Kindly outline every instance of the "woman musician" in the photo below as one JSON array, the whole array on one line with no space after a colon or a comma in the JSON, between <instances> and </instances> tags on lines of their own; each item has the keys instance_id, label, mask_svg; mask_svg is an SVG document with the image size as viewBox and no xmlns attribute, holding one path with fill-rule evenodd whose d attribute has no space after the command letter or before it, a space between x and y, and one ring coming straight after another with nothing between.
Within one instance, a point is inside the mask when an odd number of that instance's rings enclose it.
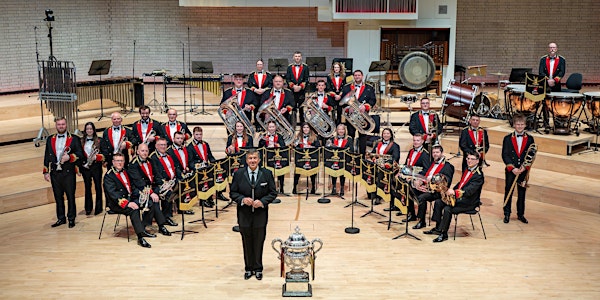
<instances>
[{"instance_id":1,"label":"woman musician","mask_svg":"<svg viewBox=\"0 0 600 300\"><path fill-rule=\"evenodd\" d=\"M346 74L344 66L341 62L334 62L332 65L330 74L327 78L327 89L329 96L335 98L332 105L333 107L332 114L334 114L331 119L335 120L336 124L341 124L341 107L339 107L338 103L343 95L342 94L342 88L346 83Z\"/></svg>"},{"instance_id":2,"label":"woman musician","mask_svg":"<svg viewBox=\"0 0 600 300\"><path fill-rule=\"evenodd\" d=\"M348 152L354 152L354 140L347 135L346 125L342 124L338 124L336 128L336 135L327 141L327 146L333 147L341 149L349 149ZM345 188L345 176L341 175L340 178L340 191L339 195L343 197ZM337 177L331 177L332 189L331 194L333 195L337 194L336 189Z\"/></svg>"},{"instance_id":3,"label":"woman musician","mask_svg":"<svg viewBox=\"0 0 600 300\"><path fill-rule=\"evenodd\" d=\"M94 214L96 215L100 214L104 210L102 196L102 164L104 159L103 155L99 153L100 147L100 139L97 135L95 125L91 122L87 122L84 127L84 135L81 139L81 143L84 155L84 159L80 168L81 175L83 175L85 191L85 207L86 215L91 215L94 205L92 198L92 182L93 180L95 191L95 207Z\"/></svg>"},{"instance_id":4,"label":"woman musician","mask_svg":"<svg viewBox=\"0 0 600 300\"><path fill-rule=\"evenodd\" d=\"M393 131L389 128L385 128L382 130L381 139L374 146L371 152L377 155L390 155L392 160L386 160L384 163L384 167L387 169L393 169L394 163L398 163L400 158L400 146L394 142ZM381 204L381 198L374 193L369 193L369 198L371 199L376 196L374 203L376 205Z\"/></svg>"},{"instance_id":5,"label":"woman musician","mask_svg":"<svg viewBox=\"0 0 600 300\"><path fill-rule=\"evenodd\" d=\"M268 148L281 148L286 147L284 138L280 134L276 132L277 126L274 121L268 121L267 125L267 129L266 133L262 135L258 143L258 149L263 147ZM279 193L284 194L284 175L277 176L279 187Z\"/></svg>"},{"instance_id":6,"label":"woman musician","mask_svg":"<svg viewBox=\"0 0 600 300\"><path fill-rule=\"evenodd\" d=\"M316 134L311 128L307 122L302 123L300 131L297 134L295 139L294 146L301 149L310 148L315 148L320 146L320 143ZM315 183L317 174L316 174L310 176L311 186L310 194L315 194ZM294 177L293 194L297 194L297 186L300 178L300 174L295 174Z\"/></svg>"},{"instance_id":7,"label":"woman musician","mask_svg":"<svg viewBox=\"0 0 600 300\"><path fill-rule=\"evenodd\" d=\"M240 148L253 147L253 140L252 136L249 136L246 131L244 125L240 120L235 123L235 132L228 136L226 150L225 150L227 154L232 154L240 152Z\"/></svg>"}]
</instances>

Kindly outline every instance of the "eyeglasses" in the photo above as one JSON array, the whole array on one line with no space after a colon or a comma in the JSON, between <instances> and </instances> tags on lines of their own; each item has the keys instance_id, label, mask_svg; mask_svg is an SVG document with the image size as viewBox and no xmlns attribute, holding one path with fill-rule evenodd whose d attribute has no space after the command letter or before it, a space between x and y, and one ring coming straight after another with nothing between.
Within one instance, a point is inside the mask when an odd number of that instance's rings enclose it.
<instances>
[{"instance_id":1,"label":"eyeglasses","mask_svg":"<svg viewBox=\"0 0 600 300\"><path fill-rule=\"evenodd\" d=\"M478 160L478 158L467 157L466 159L469 160Z\"/></svg>"}]
</instances>

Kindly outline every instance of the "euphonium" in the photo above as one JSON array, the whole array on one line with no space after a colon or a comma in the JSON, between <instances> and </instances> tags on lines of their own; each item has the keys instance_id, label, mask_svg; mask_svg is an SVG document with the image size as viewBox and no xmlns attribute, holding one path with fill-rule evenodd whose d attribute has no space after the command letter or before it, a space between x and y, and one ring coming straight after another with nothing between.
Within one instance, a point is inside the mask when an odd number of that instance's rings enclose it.
<instances>
[{"instance_id":1,"label":"euphonium","mask_svg":"<svg viewBox=\"0 0 600 300\"><path fill-rule=\"evenodd\" d=\"M302 105L304 108L304 118L306 122L310 124L319 135L324 138L328 138L334 135L336 128L336 126L332 119L318 106L316 93L312 93L307 97Z\"/></svg>"},{"instance_id":2,"label":"euphonium","mask_svg":"<svg viewBox=\"0 0 600 300\"><path fill-rule=\"evenodd\" d=\"M276 132L281 135L286 145L290 145L294 139L294 130L288 121L275 106L275 102L273 97L269 97L260 107L259 106L257 119L259 123L266 131L267 129L267 123L270 121L274 121L277 126Z\"/></svg>"},{"instance_id":3,"label":"euphonium","mask_svg":"<svg viewBox=\"0 0 600 300\"><path fill-rule=\"evenodd\" d=\"M151 137L155 137L156 135L156 134L155 130L151 129L150 129L144 138L144 144L147 144L148 146L149 142L148 139Z\"/></svg>"},{"instance_id":4,"label":"euphonium","mask_svg":"<svg viewBox=\"0 0 600 300\"><path fill-rule=\"evenodd\" d=\"M83 166L84 167L89 169L96 159L97 154L99 154L99 149L94 146L96 145L92 145L92 150L90 154L88 156L86 162Z\"/></svg>"},{"instance_id":5,"label":"euphonium","mask_svg":"<svg viewBox=\"0 0 600 300\"><path fill-rule=\"evenodd\" d=\"M218 113L228 129L229 133L235 133L235 125L237 121L241 121L244 126L248 135L253 136L255 135L255 129L248 118L243 110L239 105L237 101L237 95L233 95L221 104L218 109Z\"/></svg>"},{"instance_id":6,"label":"euphonium","mask_svg":"<svg viewBox=\"0 0 600 300\"><path fill-rule=\"evenodd\" d=\"M448 189L448 184L445 176L444 176L440 174L436 174L432 176L430 184L432 190L439 192L441 196L441 200L448 205L453 206L451 207L455 206L456 201L456 197L453 195L449 195L446 193Z\"/></svg>"},{"instance_id":7,"label":"euphonium","mask_svg":"<svg viewBox=\"0 0 600 300\"><path fill-rule=\"evenodd\" d=\"M372 132L375 128L376 124L372 117L366 112L360 112L360 105L357 100L354 94L354 90L351 90L340 100L339 105L342 106L349 106L342 109L342 114L348 122L352 124L360 134L368 134Z\"/></svg>"}]
</instances>

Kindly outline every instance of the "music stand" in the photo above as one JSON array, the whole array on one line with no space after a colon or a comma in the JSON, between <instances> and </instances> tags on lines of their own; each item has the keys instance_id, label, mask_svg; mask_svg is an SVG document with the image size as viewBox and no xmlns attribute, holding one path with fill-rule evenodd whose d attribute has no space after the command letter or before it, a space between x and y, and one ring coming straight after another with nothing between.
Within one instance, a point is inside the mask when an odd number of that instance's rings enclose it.
<instances>
[{"instance_id":1,"label":"music stand","mask_svg":"<svg viewBox=\"0 0 600 300\"><path fill-rule=\"evenodd\" d=\"M100 83L99 88L101 108L101 113L98 119L98 121L105 117L104 113L103 112L103 95L102 82L101 76L104 75L108 74L110 70L111 60L94 60L91 64L88 73L89 76L93 76L98 75L100 76Z\"/></svg>"},{"instance_id":2,"label":"music stand","mask_svg":"<svg viewBox=\"0 0 600 300\"><path fill-rule=\"evenodd\" d=\"M306 59L306 63L309 67L309 70L313 68L313 77L317 77L316 71L325 71L326 69L326 62L325 57L307 57ZM312 92L316 91L316 83L314 86L314 90L312 89L311 84L309 84L310 90L307 89L307 92Z\"/></svg>"},{"instance_id":3,"label":"music stand","mask_svg":"<svg viewBox=\"0 0 600 300\"><path fill-rule=\"evenodd\" d=\"M214 72L212 62L208 61L193 61L192 64L192 73L200 73L201 75L200 82L201 80L201 88L202 106L202 110L196 114L208 115L211 115L211 113L205 111L204 85L204 83L203 74L208 73L212 73Z\"/></svg>"},{"instance_id":4,"label":"music stand","mask_svg":"<svg viewBox=\"0 0 600 300\"><path fill-rule=\"evenodd\" d=\"M372 61L369 68L369 72L379 72L383 71L386 72L390 69L391 64L391 60L383 60L379 61ZM380 76L382 75L378 73L379 79L377 83L379 90L379 108L383 111L384 111L381 103L382 99L382 92L383 92L380 85L381 80ZM388 102L388 109L389 107L389 100ZM385 72L384 75L385 77Z\"/></svg>"},{"instance_id":5,"label":"music stand","mask_svg":"<svg viewBox=\"0 0 600 300\"><path fill-rule=\"evenodd\" d=\"M280 69L285 67L286 68L287 68L288 62L288 60L284 58L279 58L281 59L268 59L268 70L273 72L276 71L277 73L277 75L281 75L280 73Z\"/></svg>"}]
</instances>

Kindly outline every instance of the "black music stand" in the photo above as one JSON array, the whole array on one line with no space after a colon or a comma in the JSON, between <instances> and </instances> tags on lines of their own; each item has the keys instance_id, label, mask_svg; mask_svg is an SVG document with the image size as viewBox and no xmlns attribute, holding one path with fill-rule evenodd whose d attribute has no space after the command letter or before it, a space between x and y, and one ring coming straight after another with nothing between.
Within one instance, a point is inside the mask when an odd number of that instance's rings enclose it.
<instances>
[{"instance_id":1,"label":"black music stand","mask_svg":"<svg viewBox=\"0 0 600 300\"><path fill-rule=\"evenodd\" d=\"M208 61L193 61L192 64L192 73L200 73L201 75L200 82L201 80L201 88L202 106L202 110L196 114L208 115L211 115L211 113L205 111L204 85L204 83L203 74L208 73L212 73L214 72L212 62Z\"/></svg>"},{"instance_id":2,"label":"black music stand","mask_svg":"<svg viewBox=\"0 0 600 300\"><path fill-rule=\"evenodd\" d=\"M100 76L100 83L99 88L101 108L101 113L98 119L99 122L102 118L106 117L103 112L103 91L102 87L101 76L104 75L108 74L110 70L111 60L94 60L91 64L88 73L89 76L93 76L98 75Z\"/></svg>"},{"instance_id":3,"label":"black music stand","mask_svg":"<svg viewBox=\"0 0 600 300\"><path fill-rule=\"evenodd\" d=\"M326 61L325 57L307 57L306 59L306 63L309 67L309 70L313 69L313 77L317 77L316 71L325 71L326 69ZM310 90L309 92L317 91L315 87L315 90ZM315 86L316 87L316 83Z\"/></svg>"},{"instance_id":4,"label":"black music stand","mask_svg":"<svg viewBox=\"0 0 600 300\"><path fill-rule=\"evenodd\" d=\"M369 68L369 72L386 72L390 69L391 64L391 60L383 60L379 61L372 61ZM383 91L381 90L380 81L381 83L381 79L380 77L378 82L379 96L379 106L382 110L383 112L383 108L381 104ZM381 74L377 75L381 77ZM388 102L388 107L389 105L389 100ZM385 77L385 73L384 74Z\"/></svg>"},{"instance_id":5,"label":"black music stand","mask_svg":"<svg viewBox=\"0 0 600 300\"><path fill-rule=\"evenodd\" d=\"M351 205L351 226L345 228L345 233L350 234L356 234L360 232L360 230L358 227L354 227L354 207L353 203L356 203L363 204L357 201L357 183L354 179L354 176L352 176L352 181L351 185L353 190L352 191L352 203L348 205Z\"/></svg>"},{"instance_id":6,"label":"black music stand","mask_svg":"<svg viewBox=\"0 0 600 300\"><path fill-rule=\"evenodd\" d=\"M268 70L272 72L276 71L277 73L277 75L281 75L279 71L283 68L287 68L288 62L288 60L284 58L281 59L268 59Z\"/></svg>"},{"instance_id":7,"label":"black music stand","mask_svg":"<svg viewBox=\"0 0 600 300\"><path fill-rule=\"evenodd\" d=\"M405 232L393 238L393 240L397 239L402 237L413 238L417 240L421 240L420 238L408 232L408 223L409 225L408 217L405 223ZM409 190L408 189L405 196L407 203L408 203L411 197L415 200L412 201L417 201L417 203L418 203L417 199L414 199L414 198Z\"/></svg>"}]
</instances>

